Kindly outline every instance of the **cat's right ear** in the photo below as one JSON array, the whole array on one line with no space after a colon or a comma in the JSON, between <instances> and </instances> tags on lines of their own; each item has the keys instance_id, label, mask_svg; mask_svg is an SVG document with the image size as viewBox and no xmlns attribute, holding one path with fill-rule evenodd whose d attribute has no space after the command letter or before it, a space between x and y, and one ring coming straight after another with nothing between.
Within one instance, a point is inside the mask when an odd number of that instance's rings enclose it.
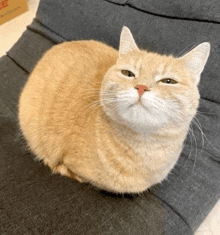
<instances>
[{"instance_id":1,"label":"cat's right ear","mask_svg":"<svg viewBox=\"0 0 220 235\"><path fill-rule=\"evenodd\" d=\"M119 56L124 55L134 50L139 51L140 51L136 44L131 32L130 32L129 28L128 28L125 26L123 26L120 37L119 54Z\"/></svg>"}]
</instances>

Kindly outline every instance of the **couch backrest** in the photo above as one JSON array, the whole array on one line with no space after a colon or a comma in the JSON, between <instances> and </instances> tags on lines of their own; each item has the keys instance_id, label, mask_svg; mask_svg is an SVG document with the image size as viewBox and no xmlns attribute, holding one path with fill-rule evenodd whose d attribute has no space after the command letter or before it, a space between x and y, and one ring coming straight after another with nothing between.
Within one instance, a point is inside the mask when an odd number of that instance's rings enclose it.
<instances>
[{"instance_id":1,"label":"couch backrest","mask_svg":"<svg viewBox=\"0 0 220 235\"><path fill-rule=\"evenodd\" d=\"M159 15L164 16L186 19L193 19L220 22L220 0L195 0L191 1L187 0L105 0L107 1L123 5L129 5L146 12Z\"/></svg>"}]
</instances>

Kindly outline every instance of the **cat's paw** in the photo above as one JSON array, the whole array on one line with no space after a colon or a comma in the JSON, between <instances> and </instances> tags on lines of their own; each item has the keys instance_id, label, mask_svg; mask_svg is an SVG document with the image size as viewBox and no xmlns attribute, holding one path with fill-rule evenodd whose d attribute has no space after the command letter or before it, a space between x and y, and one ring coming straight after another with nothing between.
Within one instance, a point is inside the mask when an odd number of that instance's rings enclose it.
<instances>
[{"instance_id":1,"label":"cat's paw","mask_svg":"<svg viewBox=\"0 0 220 235\"><path fill-rule=\"evenodd\" d=\"M68 175L69 177L74 179L80 182L81 183L87 182L85 180L73 172L68 168L67 169Z\"/></svg>"},{"instance_id":2,"label":"cat's paw","mask_svg":"<svg viewBox=\"0 0 220 235\"><path fill-rule=\"evenodd\" d=\"M86 181L79 176L73 172L68 168L64 165L63 164L61 165L56 166L56 168L53 168L53 172L56 173L58 173L64 176L66 176L74 179L80 182L81 183L85 182Z\"/></svg>"},{"instance_id":3,"label":"cat's paw","mask_svg":"<svg viewBox=\"0 0 220 235\"><path fill-rule=\"evenodd\" d=\"M84 179L83 179L77 175L75 173L74 179L78 180L80 183L84 183L85 182Z\"/></svg>"}]
</instances>

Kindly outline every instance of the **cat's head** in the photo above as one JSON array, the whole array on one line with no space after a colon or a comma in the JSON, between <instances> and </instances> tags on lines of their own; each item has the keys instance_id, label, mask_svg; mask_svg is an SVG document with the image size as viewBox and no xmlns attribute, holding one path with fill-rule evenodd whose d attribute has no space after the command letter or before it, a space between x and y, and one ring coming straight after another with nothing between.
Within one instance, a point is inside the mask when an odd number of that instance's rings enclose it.
<instances>
[{"instance_id":1,"label":"cat's head","mask_svg":"<svg viewBox=\"0 0 220 235\"><path fill-rule=\"evenodd\" d=\"M172 56L167 56L140 50L137 46L130 31L127 27L123 27L121 34L118 58L116 64L108 70L103 80L100 95L100 100L104 110L109 117L118 123L124 124L131 128L138 133L144 133L148 130L158 128L165 125L176 123L176 125L185 123L189 124L196 113L199 101L198 84L200 80L200 76L204 68L210 52L210 44L207 42L202 43L181 57L176 58Z\"/></svg>"}]
</instances>

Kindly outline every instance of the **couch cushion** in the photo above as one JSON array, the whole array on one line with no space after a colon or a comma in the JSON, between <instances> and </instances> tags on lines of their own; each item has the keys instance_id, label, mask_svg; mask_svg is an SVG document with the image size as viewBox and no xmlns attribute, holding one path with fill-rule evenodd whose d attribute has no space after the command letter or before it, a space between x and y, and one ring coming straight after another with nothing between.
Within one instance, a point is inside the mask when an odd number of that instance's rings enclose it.
<instances>
[{"instance_id":1,"label":"couch cushion","mask_svg":"<svg viewBox=\"0 0 220 235\"><path fill-rule=\"evenodd\" d=\"M218 147L220 143L219 135L220 131L220 108L219 104L220 74L218 63L220 55L219 40L220 33L219 24L212 22L206 22L195 20L182 20L159 16L139 9L127 1L123 1L85 0L71 0L61 1L41 0L36 18L21 38L9 52L7 57L3 57L0 61L0 81L1 85L0 96L0 172L1 176L0 187L0 205L2 213L0 220L4 222L4 230L2 234L14 231L14 234L72 234L72 230L76 234L146 234L162 234L164 223L166 227L166 234L190 235L195 231L215 204L220 195L220 173L219 166L220 158L219 153L212 146ZM141 47L162 53L172 53L176 56L202 41L210 41L212 46L211 56L201 78L200 91L202 97L197 118L200 122L203 130L212 144L205 139L204 143L197 124L191 124L198 142L190 142L190 134L185 143L184 149L177 165L164 183L139 197L119 197L100 192L89 186L74 181L58 175L52 175L49 169L38 162L34 161L32 155L24 150L24 146L15 141L18 131L16 116L18 95L30 72L46 50L55 44L70 40L91 39L99 40L118 48L119 36L123 25L129 26L137 42Z\"/></svg>"}]
</instances>

